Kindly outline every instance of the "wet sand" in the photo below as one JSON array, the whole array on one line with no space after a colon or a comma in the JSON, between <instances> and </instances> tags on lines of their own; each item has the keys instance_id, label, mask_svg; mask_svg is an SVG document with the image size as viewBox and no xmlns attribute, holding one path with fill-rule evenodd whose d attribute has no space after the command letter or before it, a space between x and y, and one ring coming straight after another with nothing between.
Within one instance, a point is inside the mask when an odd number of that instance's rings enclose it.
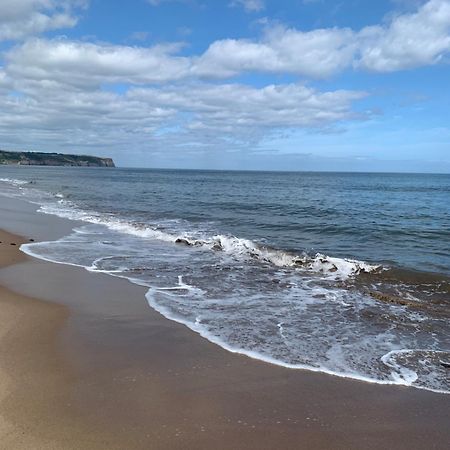
<instances>
[{"instance_id":1,"label":"wet sand","mask_svg":"<svg viewBox=\"0 0 450 450\"><path fill-rule=\"evenodd\" d=\"M79 418L69 412L70 391L75 382L75 378L62 353L60 342L60 333L68 319L68 308L15 293L5 287L0 287L0 376L0 449L105 448L90 445L94 442L85 433L85 428L79 426ZM0 231L0 269L25 261L27 257L19 251L19 246L25 239Z\"/></svg>"},{"instance_id":2,"label":"wet sand","mask_svg":"<svg viewBox=\"0 0 450 450\"><path fill-rule=\"evenodd\" d=\"M10 246L8 240L18 242L19 238L1 233L0 256L0 315L2 322L0 337L0 448L11 449L119 448L126 449L447 449L450 443L450 396L409 388L377 385L299 370L286 369L230 353L203 339L183 326L167 320L148 307L144 297L145 289L106 275L89 273L83 269L35 260L20 253L19 246ZM42 239L47 231L34 226L38 221L48 221L56 237L59 224L49 216L39 216L19 204L4 217L0 198L0 226L21 233L26 241L31 237Z\"/></svg>"}]
</instances>

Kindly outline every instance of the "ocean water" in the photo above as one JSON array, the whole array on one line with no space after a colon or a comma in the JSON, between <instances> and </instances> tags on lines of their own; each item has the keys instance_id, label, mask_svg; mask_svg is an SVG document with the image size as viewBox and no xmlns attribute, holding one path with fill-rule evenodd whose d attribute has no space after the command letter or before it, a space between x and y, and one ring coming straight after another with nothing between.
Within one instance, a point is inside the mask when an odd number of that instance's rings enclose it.
<instances>
[{"instance_id":1,"label":"ocean water","mask_svg":"<svg viewBox=\"0 0 450 450\"><path fill-rule=\"evenodd\" d=\"M0 167L0 195L24 198L40 205L38 211L84 222L69 235L55 241L22 245L22 250L30 255L54 262L81 266L91 271L108 273L148 287L147 300L150 306L168 318L184 324L205 338L229 350L293 369L305 369L382 384L398 384L450 394L450 175L240 172L30 167Z\"/></svg>"}]
</instances>

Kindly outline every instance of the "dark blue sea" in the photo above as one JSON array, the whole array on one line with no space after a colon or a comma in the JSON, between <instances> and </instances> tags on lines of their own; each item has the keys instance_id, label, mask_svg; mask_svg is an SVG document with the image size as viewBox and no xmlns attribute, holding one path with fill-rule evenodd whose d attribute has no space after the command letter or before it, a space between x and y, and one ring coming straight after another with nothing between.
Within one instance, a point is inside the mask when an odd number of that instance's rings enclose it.
<instances>
[{"instance_id":1,"label":"dark blue sea","mask_svg":"<svg viewBox=\"0 0 450 450\"><path fill-rule=\"evenodd\" d=\"M148 287L147 300L150 306L168 318L182 323L223 348L292 369L306 369L372 382L404 385L450 393L450 175L347 173L296 173L30 167L0 167L0 193L4 196L20 197L38 204L41 212L84 222L69 235L57 241L27 244L21 249L34 256L55 262L82 266L91 271L108 273Z\"/></svg>"}]
</instances>

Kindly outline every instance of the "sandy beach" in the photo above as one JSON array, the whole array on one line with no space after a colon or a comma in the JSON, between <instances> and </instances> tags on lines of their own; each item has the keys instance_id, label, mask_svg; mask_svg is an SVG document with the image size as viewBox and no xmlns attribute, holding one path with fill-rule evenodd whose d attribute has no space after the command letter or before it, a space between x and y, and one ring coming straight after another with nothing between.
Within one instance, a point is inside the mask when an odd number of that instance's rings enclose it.
<instances>
[{"instance_id":1,"label":"sandy beach","mask_svg":"<svg viewBox=\"0 0 450 450\"><path fill-rule=\"evenodd\" d=\"M446 449L450 443L450 400L448 396L406 387L384 386L275 366L228 352L205 340L182 325L167 320L147 306L144 289L123 280L73 267L49 263L26 256L18 250L20 243L62 235L72 224L63 220L36 214L33 207L21 201L1 199L0 210L0 235L0 315L2 322L0 337L0 449L11 449L343 449Z\"/></svg>"},{"instance_id":2,"label":"sandy beach","mask_svg":"<svg viewBox=\"0 0 450 450\"><path fill-rule=\"evenodd\" d=\"M0 0L0 450L450 450L450 0L225 0Z\"/></svg>"}]
</instances>

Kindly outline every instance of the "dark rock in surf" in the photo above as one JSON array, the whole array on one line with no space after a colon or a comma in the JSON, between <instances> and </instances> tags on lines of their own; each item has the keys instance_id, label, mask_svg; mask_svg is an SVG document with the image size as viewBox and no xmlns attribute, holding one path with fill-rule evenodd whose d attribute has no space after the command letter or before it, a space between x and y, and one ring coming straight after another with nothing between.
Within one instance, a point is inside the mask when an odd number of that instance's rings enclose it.
<instances>
[{"instance_id":1,"label":"dark rock in surf","mask_svg":"<svg viewBox=\"0 0 450 450\"><path fill-rule=\"evenodd\" d=\"M193 244L186 239L184 238L177 238L175 241L176 244L180 244L188 246L192 246Z\"/></svg>"}]
</instances>

